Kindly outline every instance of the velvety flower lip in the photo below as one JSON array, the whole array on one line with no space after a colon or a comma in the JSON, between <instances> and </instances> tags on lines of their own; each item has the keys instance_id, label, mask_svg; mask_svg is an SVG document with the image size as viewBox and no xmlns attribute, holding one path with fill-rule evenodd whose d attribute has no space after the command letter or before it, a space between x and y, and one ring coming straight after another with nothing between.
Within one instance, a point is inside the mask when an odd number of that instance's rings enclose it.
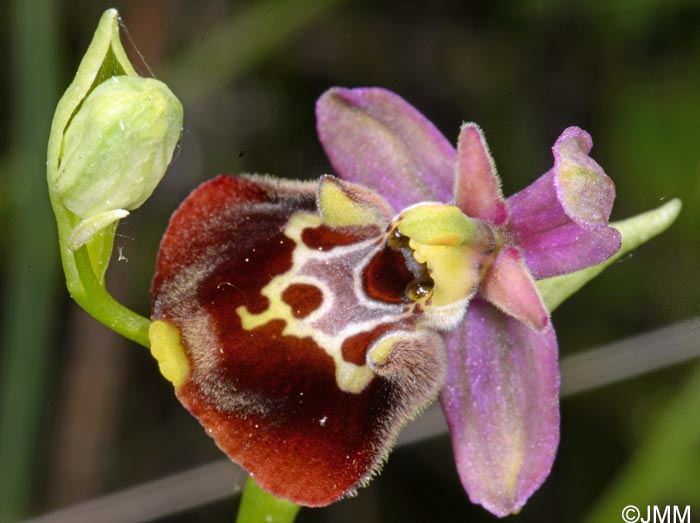
<instances>
[{"instance_id":1,"label":"velvety flower lip","mask_svg":"<svg viewBox=\"0 0 700 523\"><path fill-rule=\"evenodd\" d=\"M435 128L401 97L382 89L335 89L323 94L317 105L319 139L339 176L377 189L398 209L425 200L451 201L466 215L491 225L498 239L496 251L486 260L477 295L472 299L462 322L444 334L448 347L447 379L440 398L450 429L458 472L470 499L501 517L517 511L549 475L559 441L559 376L556 339L548 313L533 280L571 272L605 260L620 249L620 234L607 224L615 193L613 183L589 154L592 144L589 134L573 126L565 130L553 146L554 166L524 190L505 200L494 163L481 130L474 124L463 125L458 138L456 156ZM453 188L451 198L445 189L449 181Z\"/></svg>"},{"instance_id":2,"label":"velvety flower lip","mask_svg":"<svg viewBox=\"0 0 700 523\"><path fill-rule=\"evenodd\" d=\"M383 463L401 427L437 396L446 374L444 341L438 332L421 326L405 291L415 278L401 252L385 246L391 210L381 196L361 185L325 176L318 182L292 182L259 176L219 177L197 187L173 215L160 246L152 288L151 350L183 405L199 420L220 448L233 460L253 474L258 485L275 495L306 506L324 506L348 495L371 478Z\"/></svg>"}]
</instances>

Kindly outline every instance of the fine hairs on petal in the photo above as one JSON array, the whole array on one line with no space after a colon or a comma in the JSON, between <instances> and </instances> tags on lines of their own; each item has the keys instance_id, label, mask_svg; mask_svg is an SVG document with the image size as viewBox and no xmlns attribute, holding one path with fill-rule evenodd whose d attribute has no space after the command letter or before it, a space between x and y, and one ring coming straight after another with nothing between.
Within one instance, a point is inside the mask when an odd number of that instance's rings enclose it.
<instances>
[{"instance_id":1,"label":"fine hairs on petal","mask_svg":"<svg viewBox=\"0 0 700 523\"><path fill-rule=\"evenodd\" d=\"M481 219L498 226L502 225L508 220L508 209L502 193L501 180L497 173L495 164L482 131L479 126L474 123L463 123L458 140L457 161L453 193L455 205L459 207L468 216Z\"/></svg>"},{"instance_id":2,"label":"fine hairs on petal","mask_svg":"<svg viewBox=\"0 0 700 523\"><path fill-rule=\"evenodd\" d=\"M416 332L399 333L398 339L386 339L397 335L391 334L378 340L368 352L367 357L368 363L378 375L391 381L397 385L396 392L399 397L395 403L401 410L396 413L400 423L390 427L379 440L384 443L377 451L377 459L374 466L360 481L358 486L366 486L373 477L379 473L402 428L421 413L434 402L443 386L446 375L446 348L442 337L434 331L420 330ZM380 345L388 343L392 345L385 357L379 357L372 352L384 352ZM381 363L372 361L373 357L383 359Z\"/></svg>"},{"instance_id":3,"label":"fine hairs on petal","mask_svg":"<svg viewBox=\"0 0 700 523\"><path fill-rule=\"evenodd\" d=\"M463 325L448 335L448 372L446 385L441 394L441 401L449 426L459 475L471 500L482 505L496 515L502 517L517 511L546 478L552 466L559 440L559 377L556 339L551 325L539 333L505 314L479 298L475 298L469 308Z\"/></svg>"},{"instance_id":4,"label":"fine hairs on petal","mask_svg":"<svg viewBox=\"0 0 700 523\"><path fill-rule=\"evenodd\" d=\"M360 88L354 89L332 88L320 97L316 107L318 136L337 175L346 180L377 189L397 211L419 201L434 199L447 202L451 196L455 151L449 142L435 127L431 122L401 97L387 90L379 88Z\"/></svg>"},{"instance_id":5,"label":"fine hairs on petal","mask_svg":"<svg viewBox=\"0 0 700 523\"><path fill-rule=\"evenodd\" d=\"M596 162L588 156L592 143L588 134L578 128L572 127L564 131L553 147L554 167L526 188L508 198L511 217L508 228L513 241L523 252L529 269L536 280L573 272L605 260L620 249L621 239L619 232L607 224L615 194L614 185Z\"/></svg>"},{"instance_id":6,"label":"fine hairs on petal","mask_svg":"<svg viewBox=\"0 0 700 523\"><path fill-rule=\"evenodd\" d=\"M555 158L554 171L555 175L554 182L558 198L568 216L580 225L589 227L598 226L606 227L615 197L615 189L613 181L608 177L598 163L589 156L593 143L589 134L577 127L568 127L557 140L552 150Z\"/></svg>"},{"instance_id":7,"label":"fine hairs on petal","mask_svg":"<svg viewBox=\"0 0 700 523\"><path fill-rule=\"evenodd\" d=\"M525 265L523 257L519 250L513 247L507 247L500 252L485 275L481 284L480 293L502 312L524 323L535 330L542 330L549 324L549 315L540 296L533 279Z\"/></svg>"}]
</instances>

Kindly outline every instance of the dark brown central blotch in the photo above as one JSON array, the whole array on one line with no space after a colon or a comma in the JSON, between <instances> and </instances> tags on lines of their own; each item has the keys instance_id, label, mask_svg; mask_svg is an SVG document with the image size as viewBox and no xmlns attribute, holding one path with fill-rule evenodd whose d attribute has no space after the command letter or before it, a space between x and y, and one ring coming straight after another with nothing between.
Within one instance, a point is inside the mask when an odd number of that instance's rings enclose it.
<instances>
[{"instance_id":1,"label":"dark brown central blotch","mask_svg":"<svg viewBox=\"0 0 700 523\"><path fill-rule=\"evenodd\" d=\"M374 256L368 264L363 273L363 282L366 293L370 298L389 303L406 303L411 301L406 294L407 287L417 278L407 266L405 257L401 251L386 246Z\"/></svg>"},{"instance_id":2,"label":"dark brown central blotch","mask_svg":"<svg viewBox=\"0 0 700 523\"><path fill-rule=\"evenodd\" d=\"M305 228L302 233L302 241L308 247L315 250L324 251L328 251L336 247L350 245L363 240L377 235L379 230L374 226L352 226L337 228L333 228L323 225L312 228Z\"/></svg>"},{"instance_id":3,"label":"dark brown central blotch","mask_svg":"<svg viewBox=\"0 0 700 523\"><path fill-rule=\"evenodd\" d=\"M323 295L320 289L314 285L306 284L292 284L284 290L281 296L282 300L291 307L293 317L298 319L306 317L312 312L320 307L323 301Z\"/></svg>"}]
</instances>

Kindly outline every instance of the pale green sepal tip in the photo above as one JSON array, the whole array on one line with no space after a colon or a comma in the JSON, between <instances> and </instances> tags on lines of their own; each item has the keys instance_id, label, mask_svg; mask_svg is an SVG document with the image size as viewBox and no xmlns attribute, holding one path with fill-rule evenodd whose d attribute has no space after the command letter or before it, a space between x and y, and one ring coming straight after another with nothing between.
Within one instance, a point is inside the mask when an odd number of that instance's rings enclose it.
<instances>
[{"instance_id":1,"label":"pale green sepal tip","mask_svg":"<svg viewBox=\"0 0 700 523\"><path fill-rule=\"evenodd\" d=\"M119 35L119 17L116 9L108 9L103 13L88 49L83 57L73 80L59 102L53 119L49 141L47 168L50 186L51 190L56 179L64 130L75 111L92 89L101 82L114 75L123 75L138 76L129 60L122 46Z\"/></svg>"},{"instance_id":2,"label":"pale green sepal tip","mask_svg":"<svg viewBox=\"0 0 700 523\"><path fill-rule=\"evenodd\" d=\"M85 244L94 274L101 286L104 286L104 278L109 264L113 249L116 232L118 224L118 220L99 230L99 234L93 235L89 241Z\"/></svg>"},{"instance_id":3,"label":"pale green sepal tip","mask_svg":"<svg viewBox=\"0 0 700 523\"><path fill-rule=\"evenodd\" d=\"M123 209L115 209L100 213L85 219L78 224L71 232L68 239L68 248L73 251L83 246L99 231L107 227L111 224L127 216L129 212Z\"/></svg>"},{"instance_id":4,"label":"pale green sepal tip","mask_svg":"<svg viewBox=\"0 0 700 523\"><path fill-rule=\"evenodd\" d=\"M665 230L674 222L680 212L682 205L680 199L673 199L662 206L622 221L609 224L621 232L622 239L621 249L609 259L601 263L576 272L537 281L536 285L548 310L551 312L568 298L618 259Z\"/></svg>"},{"instance_id":5,"label":"pale green sepal tip","mask_svg":"<svg viewBox=\"0 0 700 523\"><path fill-rule=\"evenodd\" d=\"M109 9L102 14L92 40L81 61L75 76L58 103L54 115L49 136L47 156L47 178L51 202L57 222L62 261L68 287L74 296L79 296L82 292L82 286L77 265L71 251L67 246L68 238L80 219L68 210L60 200L56 186L65 130L77 110L88 95L96 86L115 75L137 75L122 46L119 34L119 17L116 9ZM103 276L107 267L113 244L113 223L111 233L93 237L88 243L89 257L99 281L103 283Z\"/></svg>"}]
</instances>

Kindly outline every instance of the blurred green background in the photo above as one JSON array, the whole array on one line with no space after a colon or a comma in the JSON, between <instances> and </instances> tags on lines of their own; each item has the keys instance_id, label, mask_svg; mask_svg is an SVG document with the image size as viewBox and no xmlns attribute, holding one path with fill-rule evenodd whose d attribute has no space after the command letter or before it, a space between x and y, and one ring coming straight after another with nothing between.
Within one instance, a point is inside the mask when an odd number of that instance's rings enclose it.
<instances>
[{"instance_id":1,"label":"blurred green background","mask_svg":"<svg viewBox=\"0 0 700 523\"><path fill-rule=\"evenodd\" d=\"M73 76L104 8L117 7L129 32L122 39L139 71L167 82L185 105L185 130L177 157L153 198L120 226L108 286L119 299L144 314L148 311L148 288L160 236L172 211L194 186L218 173L269 173L288 178L314 178L331 170L315 135L314 100L330 86L382 86L398 92L428 116L452 140L463 121L476 121L483 127L508 195L522 188L552 166L551 146L564 127L578 124L594 136L593 155L615 181L618 195L612 219L619 219L650 209L673 197L683 198L683 213L668 232L615 265L554 313L562 356L700 315L700 4L695 0L611 0L607 2L523 0L501 2L325 0L263 2L162 0L105 2L101 0L8 0L0 4L0 174L0 292L2 299L0 378L0 523L49 511L219 458L220 453L194 420L180 406L145 350L119 338L78 309L64 291L45 183L45 147L54 106ZM624 505L691 505L694 519L700 517L700 369L695 361L563 400L561 449L551 477L514 522L618 522ZM394 451L381 476L354 498L325 509L301 511L298 521L495 521L494 517L469 502L458 481L447 435ZM175 522L232 521L237 501L232 499L162 519Z\"/></svg>"}]
</instances>

